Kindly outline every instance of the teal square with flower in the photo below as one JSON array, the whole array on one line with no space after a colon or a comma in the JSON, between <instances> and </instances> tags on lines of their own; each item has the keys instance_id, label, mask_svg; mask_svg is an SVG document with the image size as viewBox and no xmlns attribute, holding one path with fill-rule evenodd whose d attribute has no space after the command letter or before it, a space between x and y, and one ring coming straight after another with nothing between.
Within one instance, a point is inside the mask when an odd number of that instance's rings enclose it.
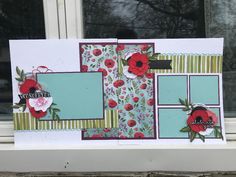
<instances>
[{"instance_id":1,"label":"teal square with flower","mask_svg":"<svg viewBox=\"0 0 236 177\"><path fill-rule=\"evenodd\" d=\"M160 105L180 105L179 100L179 98L183 99L187 98L187 76L169 75L162 76L160 75L158 76L157 77L157 86L158 90L157 95L157 104Z\"/></svg>"},{"instance_id":2,"label":"teal square with flower","mask_svg":"<svg viewBox=\"0 0 236 177\"><path fill-rule=\"evenodd\" d=\"M104 119L103 84L103 78L101 72L82 73L74 72L69 73L64 73L51 73L37 74L37 80L44 90L50 93L50 94L53 99L53 103L55 103L57 108L61 109L59 113L60 120L76 120L99 119ZM39 120L52 120L51 116L48 110L48 114L44 117Z\"/></svg>"},{"instance_id":3,"label":"teal square with flower","mask_svg":"<svg viewBox=\"0 0 236 177\"><path fill-rule=\"evenodd\" d=\"M214 75L210 76L204 76L190 75L190 100L192 103L196 103L209 104L218 105L220 104L219 97L220 96L219 89L219 76Z\"/></svg>"},{"instance_id":4,"label":"teal square with flower","mask_svg":"<svg viewBox=\"0 0 236 177\"><path fill-rule=\"evenodd\" d=\"M187 124L186 123L188 116L182 109L183 108L159 108L158 111L159 130L159 138L165 138L169 139L174 138L188 138L188 135L189 134L180 132L180 130L184 127L182 126Z\"/></svg>"}]
</instances>

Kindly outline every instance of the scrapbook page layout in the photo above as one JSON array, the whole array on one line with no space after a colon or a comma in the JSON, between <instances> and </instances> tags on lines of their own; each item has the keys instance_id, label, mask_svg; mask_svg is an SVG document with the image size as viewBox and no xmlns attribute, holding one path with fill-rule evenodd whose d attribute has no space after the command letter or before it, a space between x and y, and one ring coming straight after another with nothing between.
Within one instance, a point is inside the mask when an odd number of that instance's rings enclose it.
<instances>
[{"instance_id":1,"label":"scrapbook page layout","mask_svg":"<svg viewBox=\"0 0 236 177\"><path fill-rule=\"evenodd\" d=\"M95 39L85 39L83 40L22 40L10 42L13 84L13 106L15 137L16 144L66 144L102 144L106 143L119 144L143 144L147 143L162 144L190 144L225 143L222 84L223 39L161 39L139 40ZM38 139L36 143L35 136Z\"/></svg>"}]
</instances>

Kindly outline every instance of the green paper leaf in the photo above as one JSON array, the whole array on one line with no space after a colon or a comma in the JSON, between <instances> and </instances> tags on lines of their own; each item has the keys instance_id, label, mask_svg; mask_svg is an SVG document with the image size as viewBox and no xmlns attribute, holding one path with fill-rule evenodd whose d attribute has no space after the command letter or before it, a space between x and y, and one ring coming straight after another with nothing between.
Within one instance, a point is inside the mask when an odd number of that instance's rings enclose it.
<instances>
[{"instance_id":1,"label":"green paper leaf","mask_svg":"<svg viewBox=\"0 0 236 177\"><path fill-rule=\"evenodd\" d=\"M21 72L18 66L16 68L16 73L20 76L21 76Z\"/></svg>"},{"instance_id":2,"label":"green paper leaf","mask_svg":"<svg viewBox=\"0 0 236 177\"><path fill-rule=\"evenodd\" d=\"M189 126L187 126L183 128L179 131L182 132L190 132L191 130Z\"/></svg>"},{"instance_id":3,"label":"green paper leaf","mask_svg":"<svg viewBox=\"0 0 236 177\"><path fill-rule=\"evenodd\" d=\"M112 80L111 76L108 76L108 82L111 83L113 79Z\"/></svg>"},{"instance_id":4,"label":"green paper leaf","mask_svg":"<svg viewBox=\"0 0 236 177\"><path fill-rule=\"evenodd\" d=\"M124 66L128 65L128 61L123 59L121 59L122 63Z\"/></svg>"},{"instance_id":5,"label":"green paper leaf","mask_svg":"<svg viewBox=\"0 0 236 177\"><path fill-rule=\"evenodd\" d=\"M21 107L18 105L13 105L12 108L15 109L19 109Z\"/></svg>"},{"instance_id":6,"label":"green paper leaf","mask_svg":"<svg viewBox=\"0 0 236 177\"><path fill-rule=\"evenodd\" d=\"M60 112L60 109L56 108L53 108L53 111L56 112Z\"/></svg>"},{"instance_id":7,"label":"green paper leaf","mask_svg":"<svg viewBox=\"0 0 236 177\"><path fill-rule=\"evenodd\" d=\"M20 78L15 78L17 81L22 82L24 81Z\"/></svg>"},{"instance_id":8,"label":"green paper leaf","mask_svg":"<svg viewBox=\"0 0 236 177\"><path fill-rule=\"evenodd\" d=\"M23 81L24 79L24 75L25 77L24 70L21 70L20 76Z\"/></svg>"},{"instance_id":9,"label":"green paper leaf","mask_svg":"<svg viewBox=\"0 0 236 177\"><path fill-rule=\"evenodd\" d=\"M23 105L22 110L24 113L26 109L26 105Z\"/></svg>"},{"instance_id":10,"label":"green paper leaf","mask_svg":"<svg viewBox=\"0 0 236 177\"><path fill-rule=\"evenodd\" d=\"M204 142L205 142L205 136L204 136L200 134L198 134L200 139Z\"/></svg>"},{"instance_id":11,"label":"green paper leaf","mask_svg":"<svg viewBox=\"0 0 236 177\"><path fill-rule=\"evenodd\" d=\"M57 115L56 113L56 118L59 122L60 118L58 114Z\"/></svg>"},{"instance_id":12,"label":"green paper leaf","mask_svg":"<svg viewBox=\"0 0 236 177\"><path fill-rule=\"evenodd\" d=\"M186 111L184 112L191 110L188 108L184 108L181 110Z\"/></svg>"},{"instance_id":13,"label":"green paper leaf","mask_svg":"<svg viewBox=\"0 0 236 177\"><path fill-rule=\"evenodd\" d=\"M196 137L196 133L192 131L190 133L190 142L192 142Z\"/></svg>"},{"instance_id":14,"label":"green paper leaf","mask_svg":"<svg viewBox=\"0 0 236 177\"><path fill-rule=\"evenodd\" d=\"M157 57L161 54L159 53L155 53L151 56L153 57Z\"/></svg>"},{"instance_id":15,"label":"green paper leaf","mask_svg":"<svg viewBox=\"0 0 236 177\"><path fill-rule=\"evenodd\" d=\"M50 106L49 110L50 114L52 114L52 110Z\"/></svg>"},{"instance_id":16,"label":"green paper leaf","mask_svg":"<svg viewBox=\"0 0 236 177\"><path fill-rule=\"evenodd\" d=\"M152 56L150 58L149 56L149 61L154 61L158 59Z\"/></svg>"},{"instance_id":17,"label":"green paper leaf","mask_svg":"<svg viewBox=\"0 0 236 177\"><path fill-rule=\"evenodd\" d=\"M180 104L185 106L185 104L184 99L183 101L180 97L179 100L180 103L182 103Z\"/></svg>"},{"instance_id":18,"label":"green paper leaf","mask_svg":"<svg viewBox=\"0 0 236 177\"><path fill-rule=\"evenodd\" d=\"M52 119L55 120L56 119L55 115L56 116L55 112L53 110L52 112Z\"/></svg>"}]
</instances>

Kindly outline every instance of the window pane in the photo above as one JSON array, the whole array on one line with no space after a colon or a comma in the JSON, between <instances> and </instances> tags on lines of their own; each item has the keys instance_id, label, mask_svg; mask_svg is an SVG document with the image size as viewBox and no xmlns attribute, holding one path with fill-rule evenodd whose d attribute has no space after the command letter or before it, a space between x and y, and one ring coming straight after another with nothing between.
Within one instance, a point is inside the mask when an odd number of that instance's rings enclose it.
<instances>
[{"instance_id":1,"label":"window pane","mask_svg":"<svg viewBox=\"0 0 236 177\"><path fill-rule=\"evenodd\" d=\"M85 38L103 38L107 37L132 38L158 38L201 37L205 37L204 12L204 1L200 0L128 0L130 1L122 0L84 0L83 5L85 32ZM123 36L125 32L127 34L124 36Z\"/></svg>"},{"instance_id":2,"label":"window pane","mask_svg":"<svg viewBox=\"0 0 236 177\"><path fill-rule=\"evenodd\" d=\"M128 0L83 0L85 38L103 38L110 37L125 38L184 38L207 37L225 37L223 72L224 101L225 117L236 117L236 59L236 46L235 42L236 38L236 12L235 14L236 1L234 0L223 1L219 0L210 1L194 0Z\"/></svg>"},{"instance_id":3,"label":"window pane","mask_svg":"<svg viewBox=\"0 0 236 177\"><path fill-rule=\"evenodd\" d=\"M10 61L9 48L9 39L40 39L45 38L44 16L43 11L43 0L23 0L19 1L11 0L0 0L0 120L12 119L12 108L11 110L12 100L12 90Z\"/></svg>"}]
</instances>

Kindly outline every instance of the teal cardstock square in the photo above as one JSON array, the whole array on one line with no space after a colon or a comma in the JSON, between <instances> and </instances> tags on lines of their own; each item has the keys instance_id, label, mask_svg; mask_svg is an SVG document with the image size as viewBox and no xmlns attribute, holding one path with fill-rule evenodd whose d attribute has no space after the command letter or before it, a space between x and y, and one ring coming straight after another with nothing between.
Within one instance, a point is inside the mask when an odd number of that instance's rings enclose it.
<instances>
[{"instance_id":1,"label":"teal cardstock square","mask_svg":"<svg viewBox=\"0 0 236 177\"><path fill-rule=\"evenodd\" d=\"M186 124L186 123L188 116L181 108L159 108L158 111L159 129L159 138L170 138L168 139L175 138L188 138L188 135L189 134L180 132L180 131Z\"/></svg>"},{"instance_id":2,"label":"teal cardstock square","mask_svg":"<svg viewBox=\"0 0 236 177\"><path fill-rule=\"evenodd\" d=\"M69 73L42 73L37 74L37 80L42 86L45 91L49 92L53 99L53 103L57 103L56 107L60 109L59 115L61 120L76 120L99 119L103 119L104 115L103 86L103 78L101 72L93 72L83 73L73 72ZM40 120L51 120L51 116L47 114L47 116Z\"/></svg>"},{"instance_id":3,"label":"teal cardstock square","mask_svg":"<svg viewBox=\"0 0 236 177\"><path fill-rule=\"evenodd\" d=\"M158 89L157 98L158 98L157 103L160 105L179 105L179 98L184 99L188 98L187 97L187 76L172 76L166 75L168 76L157 76L157 85Z\"/></svg>"},{"instance_id":4,"label":"teal cardstock square","mask_svg":"<svg viewBox=\"0 0 236 177\"><path fill-rule=\"evenodd\" d=\"M214 75L210 76L211 75L206 76L202 76L190 75L190 100L191 102L197 104L195 103L209 104L218 105L219 103L219 95L220 97L219 88L219 77L218 75Z\"/></svg>"}]
</instances>

